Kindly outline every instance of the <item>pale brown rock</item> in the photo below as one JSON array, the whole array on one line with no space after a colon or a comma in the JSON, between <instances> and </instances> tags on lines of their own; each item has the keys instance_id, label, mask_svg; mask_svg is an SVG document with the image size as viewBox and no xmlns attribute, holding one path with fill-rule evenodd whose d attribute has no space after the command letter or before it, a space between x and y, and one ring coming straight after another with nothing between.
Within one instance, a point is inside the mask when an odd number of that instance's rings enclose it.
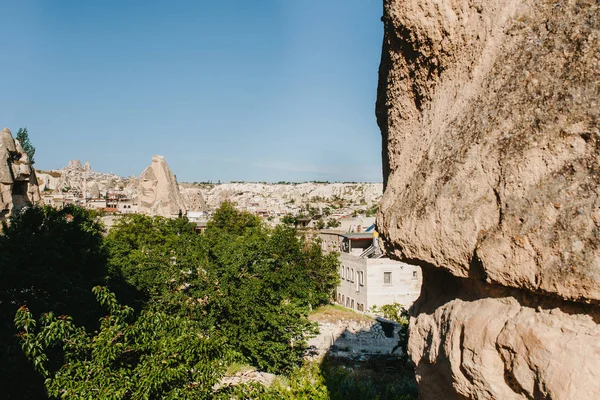
<instances>
[{"instance_id":1,"label":"pale brown rock","mask_svg":"<svg viewBox=\"0 0 600 400\"><path fill-rule=\"evenodd\" d=\"M388 249L401 258L424 266L424 294L413 310L410 347L423 398L530 398L585 399L600 398L600 349L596 305L600 304L600 243L598 231L600 167L600 85L600 5L595 1L384 0L385 31L376 116L383 135L384 181L386 186L377 223ZM442 281L459 288L443 301L428 288L443 270L449 273ZM469 285L477 286L477 294L464 294Z\"/></svg>"},{"instance_id":2,"label":"pale brown rock","mask_svg":"<svg viewBox=\"0 0 600 400\"><path fill-rule=\"evenodd\" d=\"M11 132L8 128L3 128L0 134L0 222L3 222L10 218L13 213L23 208L40 202L41 198L35 171L30 163L27 155L23 150L19 142L13 139Z\"/></svg>"},{"instance_id":3,"label":"pale brown rock","mask_svg":"<svg viewBox=\"0 0 600 400\"><path fill-rule=\"evenodd\" d=\"M183 200L186 207L188 211L207 211L207 206L202 193L202 190L198 188L186 187L182 185L179 185L179 189Z\"/></svg>"},{"instance_id":4,"label":"pale brown rock","mask_svg":"<svg viewBox=\"0 0 600 400\"><path fill-rule=\"evenodd\" d=\"M144 170L140 176L138 186L138 208L139 212L160 216L169 217L176 217L187 213L186 207L180 193L176 178L170 169L164 157L155 155L152 159L152 164Z\"/></svg>"}]
</instances>

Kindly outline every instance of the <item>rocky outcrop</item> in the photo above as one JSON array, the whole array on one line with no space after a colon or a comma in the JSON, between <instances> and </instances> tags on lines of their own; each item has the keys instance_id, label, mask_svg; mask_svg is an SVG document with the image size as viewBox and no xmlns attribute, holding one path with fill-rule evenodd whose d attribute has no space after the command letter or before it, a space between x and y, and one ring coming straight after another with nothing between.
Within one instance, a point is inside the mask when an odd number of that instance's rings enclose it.
<instances>
[{"instance_id":1,"label":"rocky outcrop","mask_svg":"<svg viewBox=\"0 0 600 400\"><path fill-rule=\"evenodd\" d=\"M600 5L596 1L385 0L383 21L385 30L376 114L382 132L385 190L377 223L390 253L423 266L423 292L412 311L409 351L414 362L423 399L600 398L600 196L600 128Z\"/></svg>"},{"instance_id":2,"label":"rocky outcrop","mask_svg":"<svg viewBox=\"0 0 600 400\"><path fill-rule=\"evenodd\" d=\"M109 190L123 190L127 195L132 195L137 192L137 187L130 188L130 178L122 178L117 175L110 173L104 173L93 171L88 161L83 166L80 160L70 160L68 165L58 170L47 171L38 171L37 176L40 182L40 190L50 192L68 192L77 195L84 195L88 197L94 198L102 196Z\"/></svg>"},{"instance_id":3,"label":"rocky outcrop","mask_svg":"<svg viewBox=\"0 0 600 400\"><path fill-rule=\"evenodd\" d=\"M176 178L169 168L168 164L163 156L154 155L152 159L152 164L144 170L140 176L138 186L138 210L143 213L167 217L175 217L186 214L186 207L180 193Z\"/></svg>"},{"instance_id":4,"label":"rocky outcrop","mask_svg":"<svg viewBox=\"0 0 600 400\"><path fill-rule=\"evenodd\" d=\"M18 141L13 139L11 132L8 128L4 128L0 134L0 222L5 222L16 211L24 207L39 203L41 198L35 172L29 160L27 153L25 153Z\"/></svg>"},{"instance_id":5,"label":"rocky outcrop","mask_svg":"<svg viewBox=\"0 0 600 400\"><path fill-rule=\"evenodd\" d=\"M185 205L188 211L207 211L207 206L202 193L202 189L198 188L190 187L186 187L182 185L179 185L179 189Z\"/></svg>"}]
</instances>

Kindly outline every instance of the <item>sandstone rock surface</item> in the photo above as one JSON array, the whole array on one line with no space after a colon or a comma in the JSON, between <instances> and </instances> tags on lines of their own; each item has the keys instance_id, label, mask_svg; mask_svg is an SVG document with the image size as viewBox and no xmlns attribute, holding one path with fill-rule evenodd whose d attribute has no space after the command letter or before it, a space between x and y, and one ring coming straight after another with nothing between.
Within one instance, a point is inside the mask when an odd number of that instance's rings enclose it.
<instances>
[{"instance_id":1,"label":"sandstone rock surface","mask_svg":"<svg viewBox=\"0 0 600 400\"><path fill-rule=\"evenodd\" d=\"M144 170L140 176L138 186L138 208L139 212L166 217L175 217L186 214L187 210L182 197L180 193L176 178L170 169L164 157L157 155L153 156L151 165Z\"/></svg>"},{"instance_id":2,"label":"sandstone rock surface","mask_svg":"<svg viewBox=\"0 0 600 400\"><path fill-rule=\"evenodd\" d=\"M85 192L86 196L94 198L109 190L122 190L131 195L137 193L137 183L132 187L132 178L123 178L111 173L105 173L93 171L88 161L83 166L80 160L70 160L67 166L57 170L47 171L38 171L37 176L40 182L40 191L63 192L67 191L74 193L82 194ZM91 189L97 187L98 192L91 192Z\"/></svg>"},{"instance_id":3,"label":"sandstone rock surface","mask_svg":"<svg viewBox=\"0 0 600 400\"><path fill-rule=\"evenodd\" d=\"M423 294L414 306L409 351L416 365L422 398L491 399L533 398L600 399L600 313L600 188L600 5L597 1L385 0L383 21L385 28L377 105L378 122L382 131L385 190L377 223L388 249L400 258L421 264L424 275Z\"/></svg>"},{"instance_id":4,"label":"sandstone rock surface","mask_svg":"<svg viewBox=\"0 0 600 400\"><path fill-rule=\"evenodd\" d=\"M24 152L19 142L13 139L11 132L8 128L4 128L0 133L0 222L6 221L11 215L15 211L27 206L39 203L41 198L34 168L29 161L27 153Z\"/></svg>"},{"instance_id":5,"label":"sandstone rock surface","mask_svg":"<svg viewBox=\"0 0 600 400\"><path fill-rule=\"evenodd\" d=\"M202 193L202 189L198 188L190 187L186 187L183 185L179 185L179 189L182 197L184 201L186 207L188 211L207 211L207 206Z\"/></svg>"}]
</instances>

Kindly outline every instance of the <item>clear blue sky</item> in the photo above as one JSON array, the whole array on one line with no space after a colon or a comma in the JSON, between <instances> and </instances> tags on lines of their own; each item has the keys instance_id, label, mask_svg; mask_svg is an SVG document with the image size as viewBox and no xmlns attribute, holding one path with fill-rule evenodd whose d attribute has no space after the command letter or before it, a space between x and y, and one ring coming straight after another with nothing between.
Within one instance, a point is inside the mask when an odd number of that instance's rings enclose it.
<instances>
[{"instance_id":1,"label":"clear blue sky","mask_svg":"<svg viewBox=\"0 0 600 400\"><path fill-rule=\"evenodd\" d=\"M36 1L20 0L0 2L0 49L0 124L14 130L26 126L36 150L36 167L42 169L61 168L72 158L90 162L94 170L127 176L141 173L156 153L164 156L180 181L229 180L273 181L334 180L381 181L381 139L374 115L378 68L382 43L381 0L284 0L108 1L56 0Z\"/></svg>"}]
</instances>

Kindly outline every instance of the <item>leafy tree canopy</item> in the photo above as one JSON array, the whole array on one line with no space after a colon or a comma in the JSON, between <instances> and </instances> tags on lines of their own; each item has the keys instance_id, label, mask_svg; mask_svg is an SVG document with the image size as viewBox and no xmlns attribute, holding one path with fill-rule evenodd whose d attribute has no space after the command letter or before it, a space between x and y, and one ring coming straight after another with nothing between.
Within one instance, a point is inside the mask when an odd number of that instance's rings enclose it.
<instances>
[{"instance_id":1,"label":"leafy tree canopy","mask_svg":"<svg viewBox=\"0 0 600 400\"><path fill-rule=\"evenodd\" d=\"M91 335L83 328L75 325L71 317L44 314L37 323L27 308L21 306L15 318L15 322L20 331L23 350L46 380L49 395L56 398L92 399L155 399L207 399L212 397L212 386L220 380L227 366L237 356L225 346L223 338L218 336L214 330L204 330L196 321L160 312L144 311L137 317L133 317L133 310L118 303L115 296L104 287L95 287L94 291L99 302L108 309L109 314L100 320L100 330ZM56 370L49 369L47 352L57 348L65 354L65 362Z\"/></svg>"},{"instance_id":2,"label":"leafy tree canopy","mask_svg":"<svg viewBox=\"0 0 600 400\"><path fill-rule=\"evenodd\" d=\"M95 325L100 310L90 291L91 287L103 283L106 275L106 257L102 247L103 226L97 221L94 213L77 207L67 206L59 210L49 207L31 207L11 218L10 225L4 224L0 233L0 374L3 378L3 399L39 398L43 396L43 383L32 369L20 350L13 323L14 314L17 306L26 305L36 317L49 310L53 310L57 313L71 315L80 323L90 327Z\"/></svg>"},{"instance_id":3,"label":"leafy tree canopy","mask_svg":"<svg viewBox=\"0 0 600 400\"><path fill-rule=\"evenodd\" d=\"M27 155L29 160L31 164L34 164L35 147L32 144L29 138L27 128L19 128L17 133L16 138Z\"/></svg>"},{"instance_id":4,"label":"leafy tree canopy","mask_svg":"<svg viewBox=\"0 0 600 400\"><path fill-rule=\"evenodd\" d=\"M302 362L307 337L316 332L316 326L306 318L309 310L330 300L338 283L338 261L335 254L324 255L318 242L299 237L291 226L268 227L252 214L238 210L226 202L216 212L203 234L197 234L185 218L173 220L139 215L125 216L103 239L102 228L89 212L75 208L59 210L34 208L25 212L8 227L0 242L17 253L27 237L47 252L46 257L35 248L30 249L33 264L40 265L45 261L58 265L43 279L64 279L67 286L55 293L31 276L42 272L36 267L19 278L36 288L30 298L14 298L9 307L26 304L18 313L16 323L22 334L24 352L44 376L48 393L53 397L94 398L200 398L208 396L228 360L247 362L262 370L279 373L295 370ZM108 308L108 315L98 322L98 314L83 310L97 310L87 300L74 304L76 299L87 299L91 284L108 285L138 311L117 304L115 295L102 288L94 289L99 302ZM8 265L11 261L3 252L0 261ZM36 319L36 315L49 310L55 311ZM65 293L78 293L73 297L64 298ZM17 294L6 287L3 292ZM6 268L15 275L19 270ZM95 315L94 323L89 323L91 315Z\"/></svg>"},{"instance_id":5,"label":"leafy tree canopy","mask_svg":"<svg viewBox=\"0 0 600 400\"><path fill-rule=\"evenodd\" d=\"M271 228L265 226L254 214L239 211L229 203L224 203L213 215L204 234L198 236L184 219L172 220L136 215L125 218L112 229L106 240L111 272L150 297L147 307L193 318L206 327L214 326L226 337L231 345L261 370L276 371L286 370L299 363L303 354L306 336L315 332L315 325L306 319L309 309L329 301L337 284L337 259L335 255L323 255L318 243L299 238L294 228L282 226Z\"/></svg>"}]
</instances>

